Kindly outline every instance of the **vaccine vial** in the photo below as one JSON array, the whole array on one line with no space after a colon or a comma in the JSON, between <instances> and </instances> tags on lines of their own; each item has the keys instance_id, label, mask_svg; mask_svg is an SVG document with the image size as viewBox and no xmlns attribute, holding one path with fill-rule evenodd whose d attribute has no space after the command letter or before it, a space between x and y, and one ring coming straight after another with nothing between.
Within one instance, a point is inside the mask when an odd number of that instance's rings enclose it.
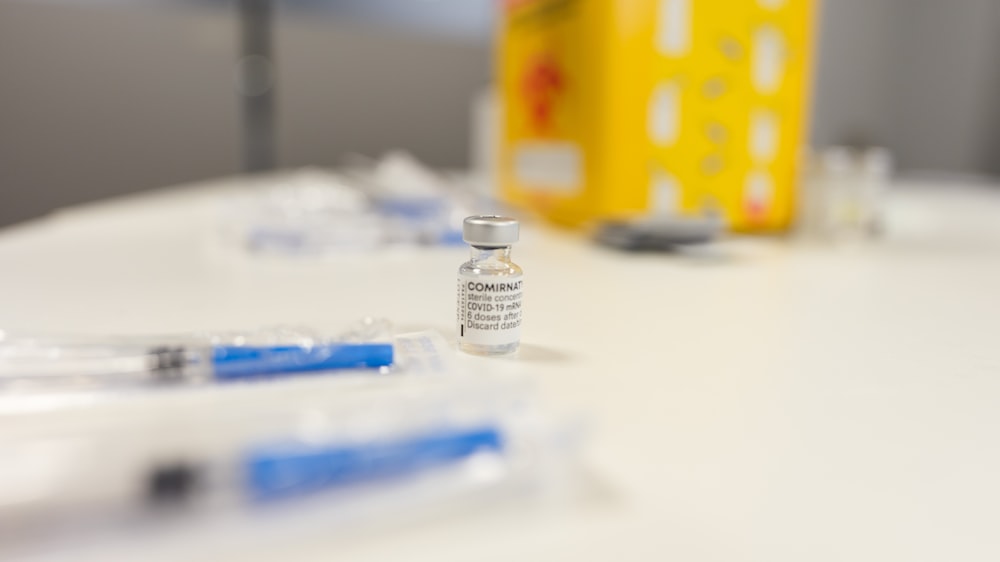
<instances>
[{"instance_id":1,"label":"vaccine vial","mask_svg":"<svg viewBox=\"0 0 1000 562\"><path fill-rule=\"evenodd\" d=\"M519 222L513 218L491 215L478 215L465 218L463 225L463 240L471 246L471 259L458 269L457 333L459 350L478 355L503 355L515 352L519 346L522 315L522 287L523 273L520 267L512 262L510 256L511 245L519 238Z\"/></svg>"}]
</instances>

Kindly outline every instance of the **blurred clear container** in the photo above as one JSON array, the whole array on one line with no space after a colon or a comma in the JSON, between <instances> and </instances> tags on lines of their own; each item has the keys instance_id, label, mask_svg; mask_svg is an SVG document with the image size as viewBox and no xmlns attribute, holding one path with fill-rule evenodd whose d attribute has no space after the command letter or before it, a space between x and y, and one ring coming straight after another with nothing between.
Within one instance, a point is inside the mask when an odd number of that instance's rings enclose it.
<instances>
[{"instance_id":1,"label":"blurred clear container","mask_svg":"<svg viewBox=\"0 0 1000 562\"><path fill-rule=\"evenodd\" d=\"M808 238L831 241L872 239L882 234L885 229L884 219L887 191L891 182L892 170L892 159L889 150L879 147L857 148L836 146L811 154L805 164L799 218L797 227L800 234Z\"/></svg>"},{"instance_id":2,"label":"blurred clear container","mask_svg":"<svg viewBox=\"0 0 1000 562\"><path fill-rule=\"evenodd\" d=\"M289 255L315 255L333 252L367 251L386 243L386 232L384 222L374 211L366 195L348 183L339 175L316 169L306 169L261 179L265 183L223 198L218 205L219 230L224 239L236 246L242 247L254 253Z\"/></svg>"},{"instance_id":3,"label":"blurred clear container","mask_svg":"<svg viewBox=\"0 0 1000 562\"><path fill-rule=\"evenodd\" d=\"M374 210L386 220L388 239L393 242L427 245L461 245L461 220L455 218L464 212L461 194L456 191L456 182L426 167L409 153L393 151L376 161L355 157L348 174L370 197Z\"/></svg>"}]
</instances>

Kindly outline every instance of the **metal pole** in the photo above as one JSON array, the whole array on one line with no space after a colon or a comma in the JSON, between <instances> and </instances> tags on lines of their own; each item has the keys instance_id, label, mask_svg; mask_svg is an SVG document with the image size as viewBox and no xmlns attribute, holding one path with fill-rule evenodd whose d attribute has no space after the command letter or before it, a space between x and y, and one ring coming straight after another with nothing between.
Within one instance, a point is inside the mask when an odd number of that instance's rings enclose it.
<instances>
[{"instance_id":1,"label":"metal pole","mask_svg":"<svg viewBox=\"0 0 1000 562\"><path fill-rule=\"evenodd\" d=\"M243 134L242 143L242 164L245 172L271 171L276 165L275 98L276 75L272 50L273 0L238 0L241 30L241 50L238 65L238 92L241 102Z\"/></svg>"}]
</instances>

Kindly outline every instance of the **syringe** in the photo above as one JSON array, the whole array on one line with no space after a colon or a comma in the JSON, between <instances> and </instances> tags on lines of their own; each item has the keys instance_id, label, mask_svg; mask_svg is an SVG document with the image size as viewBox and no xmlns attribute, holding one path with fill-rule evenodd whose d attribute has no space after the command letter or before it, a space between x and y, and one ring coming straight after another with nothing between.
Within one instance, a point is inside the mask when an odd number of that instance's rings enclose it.
<instances>
[{"instance_id":1,"label":"syringe","mask_svg":"<svg viewBox=\"0 0 1000 562\"><path fill-rule=\"evenodd\" d=\"M79 342L59 342L13 341L0 344L0 382L30 381L92 378L141 382L226 381L258 377L331 370L387 367L393 363L393 345L387 342L346 343L342 342L270 345L244 345L152 344L85 341Z\"/></svg>"}]
</instances>

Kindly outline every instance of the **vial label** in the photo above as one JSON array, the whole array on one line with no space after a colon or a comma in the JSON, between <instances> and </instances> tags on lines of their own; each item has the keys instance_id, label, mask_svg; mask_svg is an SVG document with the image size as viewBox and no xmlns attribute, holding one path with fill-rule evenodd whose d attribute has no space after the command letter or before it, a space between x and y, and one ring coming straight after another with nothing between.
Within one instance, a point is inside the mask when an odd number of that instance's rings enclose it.
<instances>
[{"instance_id":1,"label":"vial label","mask_svg":"<svg viewBox=\"0 0 1000 562\"><path fill-rule=\"evenodd\" d=\"M523 276L510 277L506 276L472 276L459 274L458 279L458 333L460 342L479 345L504 345L519 341L522 316L522 290Z\"/></svg>"}]
</instances>

